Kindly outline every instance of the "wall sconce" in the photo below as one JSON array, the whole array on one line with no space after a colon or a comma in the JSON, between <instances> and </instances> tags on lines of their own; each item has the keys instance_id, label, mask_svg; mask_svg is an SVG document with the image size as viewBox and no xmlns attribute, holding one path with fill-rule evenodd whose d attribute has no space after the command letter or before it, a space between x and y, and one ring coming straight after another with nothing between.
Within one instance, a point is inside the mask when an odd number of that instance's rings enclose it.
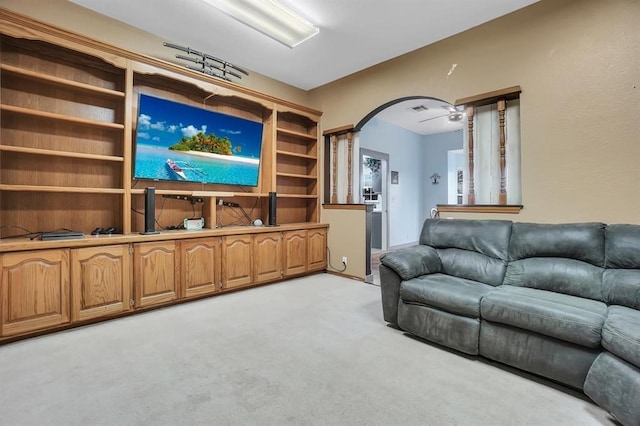
<instances>
[{"instance_id":1,"label":"wall sconce","mask_svg":"<svg viewBox=\"0 0 640 426\"><path fill-rule=\"evenodd\" d=\"M432 182L432 184L439 184L439 181L441 177L439 174L435 173L431 175L430 178Z\"/></svg>"}]
</instances>

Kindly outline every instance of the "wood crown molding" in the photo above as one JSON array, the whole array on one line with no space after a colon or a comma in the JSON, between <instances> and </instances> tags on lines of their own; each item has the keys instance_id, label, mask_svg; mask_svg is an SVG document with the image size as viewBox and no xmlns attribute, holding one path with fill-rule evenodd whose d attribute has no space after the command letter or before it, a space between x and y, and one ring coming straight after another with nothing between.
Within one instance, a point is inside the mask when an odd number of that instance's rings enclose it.
<instances>
[{"instance_id":1,"label":"wood crown molding","mask_svg":"<svg viewBox=\"0 0 640 426\"><path fill-rule=\"evenodd\" d=\"M472 106L476 107L496 103L499 99L510 100L517 99L522 91L520 86L514 86L507 88L493 91L468 97L456 100L454 104L456 106Z\"/></svg>"},{"instance_id":2,"label":"wood crown molding","mask_svg":"<svg viewBox=\"0 0 640 426\"><path fill-rule=\"evenodd\" d=\"M346 125L344 126L343 126L323 131L323 136L338 135L340 135L354 131L354 126L352 125Z\"/></svg>"}]
</instances>

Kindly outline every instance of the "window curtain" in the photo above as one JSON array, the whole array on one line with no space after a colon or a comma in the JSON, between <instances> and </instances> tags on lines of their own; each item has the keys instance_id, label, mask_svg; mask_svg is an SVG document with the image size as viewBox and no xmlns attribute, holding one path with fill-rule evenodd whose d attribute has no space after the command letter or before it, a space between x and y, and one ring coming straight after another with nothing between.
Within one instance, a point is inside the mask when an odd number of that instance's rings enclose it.
<instances>
[{"instance_id":1,"label":"window curtain","mask_svg":"<svg viewBox=\"0 0 640 426\"><path fill-rule=\"evenodd\" d=\"M337 143L336 150L333 149L333 139L331 139L330 162L331 160L331 173L330 183L332 192L335 184L337 199L337 203L347 203L348 199L349 177L349 147L347 134L340 134L336 136ZM354 182L359 182L359 162L361 161L355 153L357 153L359 144L357 134L352 133L351 160L351 186L353 202L358 203L360 199L359 185L354 185ZM333 173L334 161L336 169L335 174Z\"/></svg>"}]
</instances>

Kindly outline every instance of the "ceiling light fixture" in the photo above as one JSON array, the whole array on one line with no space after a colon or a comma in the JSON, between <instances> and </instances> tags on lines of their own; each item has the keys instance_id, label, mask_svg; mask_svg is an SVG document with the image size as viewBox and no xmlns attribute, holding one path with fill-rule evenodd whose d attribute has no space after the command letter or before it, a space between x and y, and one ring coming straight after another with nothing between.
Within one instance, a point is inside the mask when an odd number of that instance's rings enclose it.
<instances>
[{"instance_id":1,"label":"ceiling light fixture","mask_svg":"<svg viewBox=\"0 0 640 426\"><path fill-rule=\"evenodd\" d=\"M207 3L217 8L238 21L274 39L291 48L296 46L319 33L319 28L286 7L276 0L203 0Z\"/></svg>"}]
</instances>

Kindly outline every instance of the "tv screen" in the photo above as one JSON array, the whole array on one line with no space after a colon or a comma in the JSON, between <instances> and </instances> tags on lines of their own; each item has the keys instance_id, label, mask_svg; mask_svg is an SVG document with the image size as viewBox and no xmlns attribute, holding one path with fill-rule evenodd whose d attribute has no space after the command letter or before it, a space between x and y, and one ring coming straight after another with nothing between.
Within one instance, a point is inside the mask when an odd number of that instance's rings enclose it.
<instances>
[{"instance_id":1,"label":"tv screen","mask_svg":"<svg viewBox=\"0 0 640 426\"><path fill-rule=\"evenodd\" d=\"M140 93L135 144L134 178L142 179L254 186L258 185L263 128L261 123Z\"/></svg>"}]
</instances>

